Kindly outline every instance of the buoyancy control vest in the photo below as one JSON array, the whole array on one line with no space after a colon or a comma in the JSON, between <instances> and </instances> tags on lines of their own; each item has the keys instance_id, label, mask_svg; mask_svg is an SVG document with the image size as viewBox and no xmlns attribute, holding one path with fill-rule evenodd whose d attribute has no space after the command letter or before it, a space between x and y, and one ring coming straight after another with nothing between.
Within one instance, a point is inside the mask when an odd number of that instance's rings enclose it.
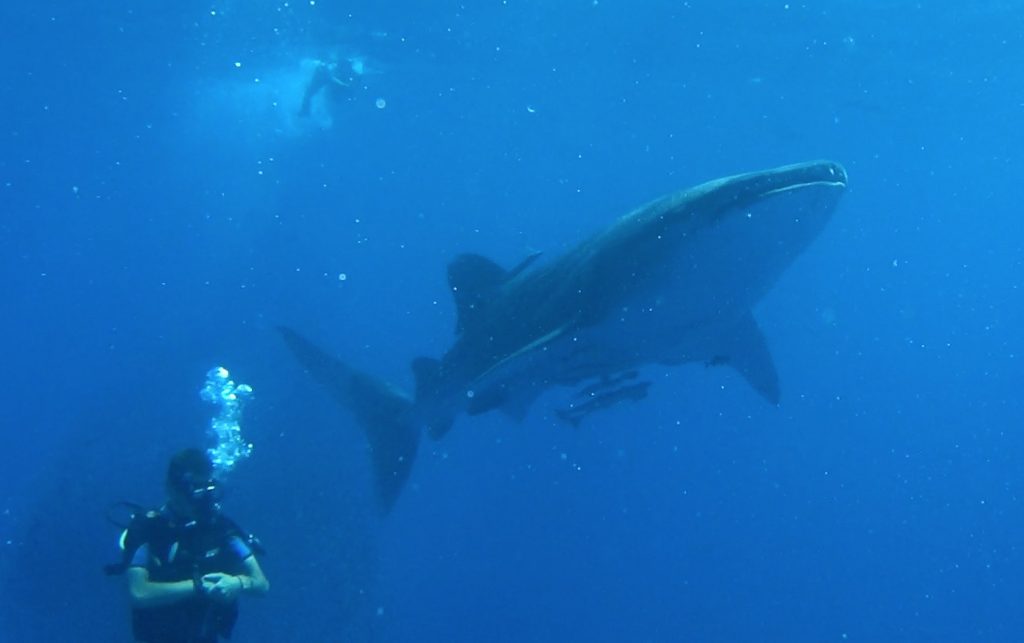
<instances>
[{"instance_id":1,"label":"buoyancy control vest","mask_svg":"<svg viewBox=\"0 0 1024 643\"><path fill-rule=\"evenodd\" d=\"M236 538L249 543L254 550L260 550L254 538L245 534L234 521L218 512L202 522L185 522L166 508L154 511L136 511L121 537L122 561L105 567L107 574L118 574L127 571L141 546L148 548L144 565L152 582L172 582L190 580L197 585L204 574L218 572L237 574L244 573L244 566L231 540ZM218 603L197 591L194 597L169 605L150 608L132 608L132 626L134 639L148 643L204 643L216 641L218 637L229 638L238 614L237 603Z\"/></svg>"}]
</instances>

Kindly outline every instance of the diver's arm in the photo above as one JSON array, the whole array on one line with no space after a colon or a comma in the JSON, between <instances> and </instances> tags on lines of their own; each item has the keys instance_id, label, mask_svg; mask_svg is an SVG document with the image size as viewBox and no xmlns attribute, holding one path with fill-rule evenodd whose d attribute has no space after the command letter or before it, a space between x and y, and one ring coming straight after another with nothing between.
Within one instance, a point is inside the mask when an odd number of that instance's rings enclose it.
<instances>
[{"instance_id":1,"label":"diver's arm","mask_svg":"<svg viewBox=\"0 0 1024 643\"><path fill-rule=\"evenodd\" d=\"M130 567L126 572L131 603L133 608L149 608L172 604L191 598L195 593L195 586L192 580L169 582L156 582L150 581L148 571L142 567Z\"/></svg>"},{"instance_id":2,"label":"diver's arm","mask_svg":"<svg viewBox=\"0 0 1024 643\"><path fill-rule=\"evenodd\" d=\"M263 596L268 593L270 585L259 564L255 556L250 555L243 562L245 569L245 574L239 576L244 594L255 596Z\"/></svg>"},{"instance_id":3,"label":"diver's arm","mask_svg":"<svg viewBox=\"0 0 1024 643\"><path fill-rule=\"evenodd\" d=\"M242 574L236 575L218 572L206 574L202 577L203 590L206 595L221 602L233 602L242 594L257 596L264 596L269 591L269 584L254 555L250 555L243 562L246 571Z\"/></svg>"}]
</instances>

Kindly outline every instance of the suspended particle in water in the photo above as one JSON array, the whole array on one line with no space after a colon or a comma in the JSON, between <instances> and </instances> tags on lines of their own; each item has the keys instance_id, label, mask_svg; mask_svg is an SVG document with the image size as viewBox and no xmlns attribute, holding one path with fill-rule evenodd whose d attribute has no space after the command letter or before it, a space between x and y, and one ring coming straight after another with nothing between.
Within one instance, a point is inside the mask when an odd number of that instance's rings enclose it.
<instances>
[{"instance_id":1,"label":"suspended particle in water","mask_svg":"<svg viewBox=\"0 0 1024 643\"><path fill-rule=\"evenodd\" d=\"M384 109L386 106L386 102L384 98L377 98L375 102L375 106L379 109Z\"/></svg>"},{"instance_id":2,"label":"suspended particle in water","mask_svg":"<svg viewBox=\"0 0 1024 643\"><path fill-rule=\"evenodd\" d=\"M338 278L339 282L343 282L347 280L347 274L343 272L344 273L339 273Z\"/></svg>"}]
</instances>

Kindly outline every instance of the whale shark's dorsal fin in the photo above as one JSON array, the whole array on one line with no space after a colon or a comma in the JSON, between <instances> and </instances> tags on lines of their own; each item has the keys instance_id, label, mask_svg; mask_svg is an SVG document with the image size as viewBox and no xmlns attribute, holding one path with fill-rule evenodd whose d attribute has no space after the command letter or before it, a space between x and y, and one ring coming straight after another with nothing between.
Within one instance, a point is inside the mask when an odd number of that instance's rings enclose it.
<instances>
[{"instance_id":1,"label":"whale shark's dorsal fin","mask_svg":"<svg viewBox=\"0 0 1024 643\"><path fill-rule=\"evenodd\" d=\"M457 312L456 334L461 334L468 328L475 326L475 321L487 303L495 297L500 287L507 281L519 275L538 257L540 253L531 254L508 272L494 261L480 255L467 253L459 256L448 265L448 281L456 304Z\"/></svg>"},{"instance_id":2,"label":"whale shark's dorsal fin","mask_svg":"<svg viewBox=\"0 0 1024 643\"><path fill-rule=\"evenodd\" d=\"M483 256L474 254L462 254L448 265L448 282L455 301L457 312L456 334L461 334L468 328L475 326L475 321L481 310L494 295L506 278L506 271L499 265Z\"/></svg>"}]
</instances>

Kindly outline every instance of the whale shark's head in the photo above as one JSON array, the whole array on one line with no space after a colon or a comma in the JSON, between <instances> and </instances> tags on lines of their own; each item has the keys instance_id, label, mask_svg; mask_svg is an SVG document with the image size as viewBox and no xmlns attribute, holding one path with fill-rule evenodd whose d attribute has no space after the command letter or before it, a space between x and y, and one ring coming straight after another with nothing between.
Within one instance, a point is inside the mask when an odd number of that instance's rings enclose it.
<instances>
[{"instance_id":1,"label":"whale shark's head","mask_svg":"<svg viewBox=\"0 0 1024 643\"><path fill-rule=\"evenodd\" d=\"M705 319L721 319L746 312L760 299L791 262L818 236L833 214L848 182L844 167L831 161L814 161L713 180L661 198L635 210L583 246L597 282L603 283L608 296L599 302L597 310L605 310L625 298L633 300L636 305L665 305L675 308L673 316L679 324L698 324Z\"/></svg>"},{"instance_id":2,"label":"whale shark's head","mask_svg":"<svg viewBox=\"0 0 1024 643\"><path fill-rule=\"evenodd\" d=\"M737 213L750 218L754 212L772 204L780 197L791 197L790 206L816 218L827 218L832 212L847 184L847 176L844 168L837 163L829 161L813 161L712 180L683 191L666 196L638 209L625 218L656 227L663 225L662 233L671 237L674 233L686 235L704 226L717 225Z\"/></svg>"},{"instance_id":3,"label":"whale shark's head","mask_svg":"<svg viewBox=\"0 0 1024 643\"><path fill-rule=\"evenodd\" d=\"M667 198L655 211L662 224L653 226L674 248L667 258L671 265L665 273L673 282L672 292L681 294L681 304L693 310L692 316L715 316L725 309L744 311L753 306L796 258L820 234L833 214L847 184L847 174L842 166L829 160L792 165L715 180Z\"/></svg>"}]
</instances>

